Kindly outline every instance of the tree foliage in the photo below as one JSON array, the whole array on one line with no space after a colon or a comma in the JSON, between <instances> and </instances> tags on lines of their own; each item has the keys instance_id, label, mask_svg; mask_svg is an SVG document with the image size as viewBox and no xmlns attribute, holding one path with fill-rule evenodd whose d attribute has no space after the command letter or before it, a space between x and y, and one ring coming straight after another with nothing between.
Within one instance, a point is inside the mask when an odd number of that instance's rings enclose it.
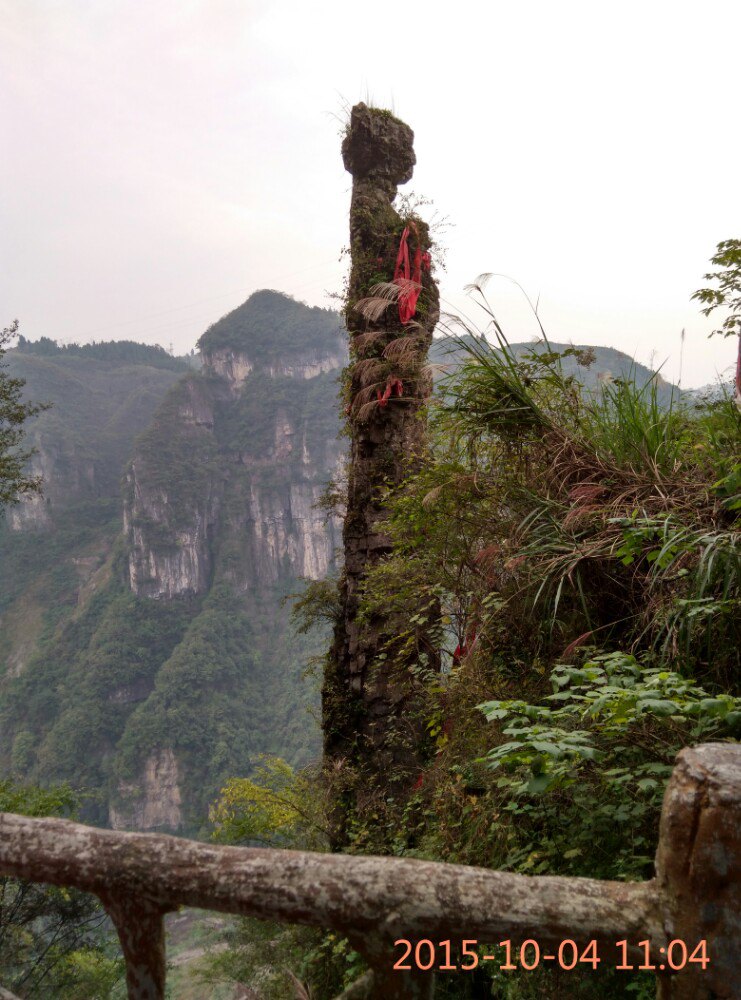
<instances>
[{"instance_id":1,"label":"tree foliage","mask_svg":"<svg viewBox=\"0 0 741 1000\"><path fill-rule=\"evenodd\" d=\"M206 353L218 350L233 350L245 355L253 362L285 362L287 354L294 351L316 352L339 351L342 329L339 315L333 310L310 307L280 292L265 289L254 293L240 306L209 327L199 340L198 348Z\"/></svg>"},{"instance_id":2,"label":"tree foliage","mask_svg":"<svg viewBox=\"0 0 741 1000\"><path fill-rule=\"evenodd\" d=\"M717 334L726 337L738 335L738 347L735 380L735 404L741 412L741 240L725 240L717 245L716 253L711 259L711 263L715 266L715 270L704 275L705 280L713 282L712 286L700 289L691 296L704 304L702 311L708 317L716 308L723 307L728 310L721 326L713 331L711 336Z\"/></svg>"},{"instance_id":3,"label":"tree foliage","mask_svg":"<svg viewBox=\"0 0 741 1000\"><path fill-rule=\"evenodd\" d=\"M94 342L87 344L61 344L48 337L42 337L32 342L19 334L17 348L23 354L49 358L61 358L78 357L112 363L118 365L126 364L140 365L179 372L187 372L190 366L186 358L174 357L159 345L149 345L127 340Z\"/></svg>"},{"instance_id":4,"label":"tree foliage","mask_svg":"<svg viewBox=\"0 0 741 1000\"><path fill-rule=\"evenodd\" d=\"M106 917L100 904L93 896L71 889L28 882L0 877L0 983L22 998L56 997L60 1000L106 1000L123 975L123 960L110 953ZM69 816L77 807L79 800L67 785L44 788L22 785L8 778L0 782L0 810L33 816Z\"/></svg>"},{"instance_id":5,"label":"tree foliage","mask_svg":"<svg viewBox=\"0 0 741 1000\"><path fill-rule=\"evenodd\" d=\"M41 483L39 478L28 474L26 465L33 452L19 448L23 435L23 427L27 420L46 407L42 404L35 404L23 400L24 380L7 374L7 363L2 361L9 343L17 334L18 324L17 320L0 332L0 506L17 503L24 495L40 492Z\"/></svg>"},{"instance_id":6,"label":"tree foliage","mask_svg":"<svg viewBox=\"0 0 741 1000\"><path fill-rule=\"evenodd\" d=\"M324 814L317 800L315 775L310 771L297 772L280 757L262 754L255 760L251 777L230 779L209 811L209 818L214 828L213 838L219 842L263 845L308 850L326 849L327 839Z\"/></svg>"},{"instance_id":7,"label":"tree foliage","mask_svg":"<svg viewBox=\"0 0 741 1000\"><path fill-rule=\"evenodd\" d=\"M496 790L510 799L505 807L511 818L519 817L521 826L513 826L505 867L537 874L584 874L604 878L651 878L655 825L675 754L685 745L741 735L741 699L721 692L713 696L686 677L654 665L649 655L641 661L620 651L587 655L580 662L556 665L549 674L553 692L534 705L518 699L488 701L478 706L489 722L497 723L505 742L499 742L483 757L483 763L496 774ZM582 821L564 825L564 809ZM531 831L539 830L539 842L534 845Z\"/></svg>"},{"instance_id":8,"label":"tree foliage","mask_svg":"<svg viewBox=\"0 0 741 1000\"><path fill-rule=\"evenodd\" d=\"M715 269L705 274L704 279L712 284L696 291L691 297L703 304L702 313L707 316L719 308L726 308L728 312L721 326L711 333L726 337L737 335L741 336L741 239L730 239L718 243L715 254L710 260Z\"/></svg>"},{"instance_id":9,"label":"tree foliage","mask_svg":"<svg viewBox=\"0 0 741 1000\"><path fill-rule=\"evenodd\" d=\"M366 579L361 599L361 620L372 620L380 607L406 608L403 648L413 650L419 618L439 609L435 634L444 651L444 675L426 678L428 730L436 748L421 776L409 789L403 807L387 799L370 800L363 821L353 827L351 850L427 857L525 872L626 879L651 877L663 791L677 751L697 741L739 738L741 725L738 683L741 609L741 546L738 448L741 416L727 397L692 408L656 377L639 381L628 374L585 387L578 368L594 360L577 349L552 350L546 341L528 354L511 350L484 295L493 349L477 330L466 329L457 349L462 361L445 382L431 414L436 449L423 469L385 499L393 551ZM571 978L566 991L546 975L529 985L520 979L489 983L493 997L652 995L653 984L636 978ZM416 646L415 669L425 678L424 649Z\"/></svg>"}]
</instances>

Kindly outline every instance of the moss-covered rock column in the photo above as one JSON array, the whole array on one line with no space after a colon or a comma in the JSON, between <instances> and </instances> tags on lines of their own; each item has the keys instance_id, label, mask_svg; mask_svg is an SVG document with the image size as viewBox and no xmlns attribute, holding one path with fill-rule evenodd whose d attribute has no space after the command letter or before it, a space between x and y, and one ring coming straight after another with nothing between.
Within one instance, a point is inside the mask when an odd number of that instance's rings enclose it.
<instances>
[{"instance_id":1,"label":"moss-covered rock column","mask_svg":"<svg viewBox=\"0 0 741 1000\"><path fill-rule=\"evenodd\" d=\"M384 529L384 495L418 467L426 448L426 426L420 412L431 393L432 382L426 356L439 315L439 295L429 267L430 238L427 226L418 218L400 216L392 205L398 186L410 180L415 162L412 129L388 112L361 104L355 105L341 151L346 169L353 175L350 221L351 268L345 317L350 338L350 363L346 375L346 411L351 439L347 507L344 529L344 570L340 585L340 615L326 669L323 692L324 757L337 789L334 829L335 847L346 845L348 820L374 810L374 802L403 798L419 770L423 726L418 709L420 689L410 652L403 652L397 637L409 627L409 615L389 611L359 620L360 598L368 573L393 550ZM417 250L422 261L420 284L399 283L399 296L419 290L415 315L402 324L393 285L397 256L405 227L412 274ZM438 665L436 653L431 647L428 662L434 668ZM378 295L391 295L386 305Z\"/></svg>"}]
</instances>

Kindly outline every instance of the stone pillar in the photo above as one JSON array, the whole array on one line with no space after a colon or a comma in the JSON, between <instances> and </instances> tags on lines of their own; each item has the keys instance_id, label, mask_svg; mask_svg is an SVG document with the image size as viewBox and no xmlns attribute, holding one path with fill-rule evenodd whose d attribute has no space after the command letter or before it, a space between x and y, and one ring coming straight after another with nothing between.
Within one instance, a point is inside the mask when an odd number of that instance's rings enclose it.
<instances>
[{"instance_id":1,"label":"stone pillar","mask_svg":"<svg viewBox=\"0 0 741 1000\"><path fill-rule=\"evenodd\" d=\"M374 316L357 308L381 281L391 290L402 232L411 220L401 217L392 205L398 186L410 180L415 162L412 129L386 111L369 108L362 103L354 106L342 150L344 165L353 177L350 223L351 268L345 318L350 339L350 362L346 373L345 397L350 443L348 496L343 535L344 568L340 586L341 611L326 669L323 690L323 722L325 761L334 773L341 772L345 801L335 812L335 847L345 844L344 820L357 805L356 791L361 784L365 795L388 791L394 784L400 789L419 768L420 725L415 716L415 699L420 691L410 670L411 660L394 647L394 638L408 625L411 614L381 613L359 625L359 593L370 570L391 552L391 544L381 525L384 518L383 494L420 466L426 447L426 429L420 411L431 394L432 380L425 362L439 313L438 289L428 269L422 269L421 290L414 318L402 324L398 304L392 300ZM409 236L410 256L430 251L429 228L415 218ZM438 652L430 644L429 665L439 667Z\"/></svg>"},{"instance_id":2,"label":"stone pillar","mask_svg":"<svg viewBox=\"0 0 741 1000\"><path fill-rule=\"evenodd\" d=\"M708 966L703 970L699 963L689 963L680 973L659 973L659 997L663 1000L730 1000L741 997L741 746L728 744L706 744L680 752L664 800L656 865L660 908L668 947L672 940L682 940L691 954L700 941L707 941ZM669 963L659 954L652 959L657 965ZM675 956L681 955L681 946L675 946Z\"/></svg>"}]
</instances>

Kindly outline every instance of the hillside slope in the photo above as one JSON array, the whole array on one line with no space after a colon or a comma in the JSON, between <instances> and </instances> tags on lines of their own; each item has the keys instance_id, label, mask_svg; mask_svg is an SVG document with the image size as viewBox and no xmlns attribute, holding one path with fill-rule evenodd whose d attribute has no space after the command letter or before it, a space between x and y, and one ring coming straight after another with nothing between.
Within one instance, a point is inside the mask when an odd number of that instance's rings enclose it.
<instances>
[{"instance_id":1,"label":"hillside slope","mask_svg":"<svg viewBox=\"0 0 741 1000\"><path fill-rule=\"evenodd\" d=\"M210 328L200 340L201 367L140 344L105 344L61 349L51 342L22 343L9 357L12 373L27 379L28 397L55 404L28 427L35 471L44 476L45 496L10 509L0 528L0 770L42 783L64 780L86 791L85 819L119 827L197 831L219 786L230 776L247 773L258 753L279 753L297 764L311 759L319 750L315 682L303 677L303 666L325 643L324 636L297 637L290 628L285 598L300 588L300 578L320 579L333 571L342 531L315 506L327 483L341 469L345 448L340 432L336 383L347 354L338 314L306 306L277 292L261 291ZM629 374L632 362L619 352L597 347L594 365L578 373L590 385L608 370L614 377ZM458 352L439 339L432 345L435 363L456 365ZM636 366L636 378L646 380L651 373Z\"/></svg>"},{"instance_id":2,"label":"hillside slope","mask_svg":"<svg viewBox=\"0 0 741 1000\"><path fill-rule=\"evenodd\" d=\"M57 403L31 430L50 489L40 505L34 502L11 511L0 537L3 647L0 688L0 767L40 782L66 780L88 791L86 817L96 822L147 829L197 829L222 780L248 770L256 754L270 751L303 762L318 751L318 729L306 710L316 701L314 685L300 677L314 646L293 636L283 599L299 587L299 577L321 578L331 571L339 533L313 506L341 460L336 378L345 356L337 314L309 308L277 293L262 292L216 324L204 335L202 371L189 373L182 364L154 389L148 412L140 404L134 431L120 418L116 451L101 442L109 404L97 397L81 401L82 415L67 402L67 380L80 377L71 356L58 374L48 369L49 361L17 351L16 370L28 379L28 395ZM83 472L106 456L106 483L124 479L123 496L97 488ZM129 372L129 396L142 392L143 374ZM46 383L32 376L39 365L48 376ZM312 330L308 350L301 337Z\"/></svg>"},{"instance_id":3,"label":"hillside slope","mask_svg":"<svg viewBox=\"0 0 741 1000\"><path fill-rule=\"evenodd\" d=\"M166 392L189 369L184 360L171 358L164 350L137 344L100 344L78 349L60 348L47 338L32 344L21 338L19 347L6 355L10 375L25 379L27 398L53 405L28 424L27 443L37 449L30 466L44 481L43 495L8 508L0 519L0 676L22 672L41 637L76 608L79 594L96 585L96 572L110 556L121 522L121 475L135 438L146 428Z\"/></svg>"}]
</instances>

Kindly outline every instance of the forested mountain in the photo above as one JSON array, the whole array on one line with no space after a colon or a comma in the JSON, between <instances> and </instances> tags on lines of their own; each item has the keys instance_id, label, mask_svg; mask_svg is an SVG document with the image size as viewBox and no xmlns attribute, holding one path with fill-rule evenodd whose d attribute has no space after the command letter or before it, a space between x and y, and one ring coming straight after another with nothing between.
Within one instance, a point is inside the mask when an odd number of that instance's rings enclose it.
<instances>
[{"instance_id":1,"label":"forested mountain","mask_svg":"<svg viewBox=\"0 0 741 1000\"><path fill-rule=\"evenodd\" d=\"M307 307L275 292L260 292L207 331L202 342L204 365L199 373L159 349L117 344L74 349L23 342L9 356L12 373L27 379L27 396L54 404L29 427L35 471L44 477L44 496L10 509L0 532L0 751L3 771L43 783L65 780L89 793L84 815L96 822L128 827L197 829L209 804L225 778L248 771L255 754L276 751L298 764L318 752L317 724L306 711L315 701L315 684L300 677L313 648L287 628L289 608L282 603L304 577L321 578L331 570L338 535L314 504L341 460L336 380L345 352L337 313Z\"/></svg>"},{"instance_id":2,"label":"forested mountain","mask_svg":"<svg viewBox=\"0 0 741 1000\"><path fill-rule=\"evenodd\" d=\"M198 829L224 780L249 771L256 754L271 752L301 764L319 752L318 725L306 710L316 704L315 683L302 678L303 667L324 641L295 636L283 598L300 589L300 578L320 579L332 571L340 539L338 523L315 506L329 480L341 471L345 445L338 432L337 377L347 353L338 313L311 308L278 293L263 290L214 325L200 338L201 369L160 349L129 342L60 347L50 340L21 341L8 356L12 373L27 380L27 397L53 404L29 425L29 443L37 448L32 468L44 478L44 495L8 509L0 531L0 767L27 780L45 783L65 780L88 791L85 818L120 827ZM632 363L620 352L597 348L595 362L582 373L595 384L599 374L625 375ZM449 341L437 340L432 354L441 371L460 362ZM520 354L534 345L514 345Z\"/></svg>"}]
</instances>

